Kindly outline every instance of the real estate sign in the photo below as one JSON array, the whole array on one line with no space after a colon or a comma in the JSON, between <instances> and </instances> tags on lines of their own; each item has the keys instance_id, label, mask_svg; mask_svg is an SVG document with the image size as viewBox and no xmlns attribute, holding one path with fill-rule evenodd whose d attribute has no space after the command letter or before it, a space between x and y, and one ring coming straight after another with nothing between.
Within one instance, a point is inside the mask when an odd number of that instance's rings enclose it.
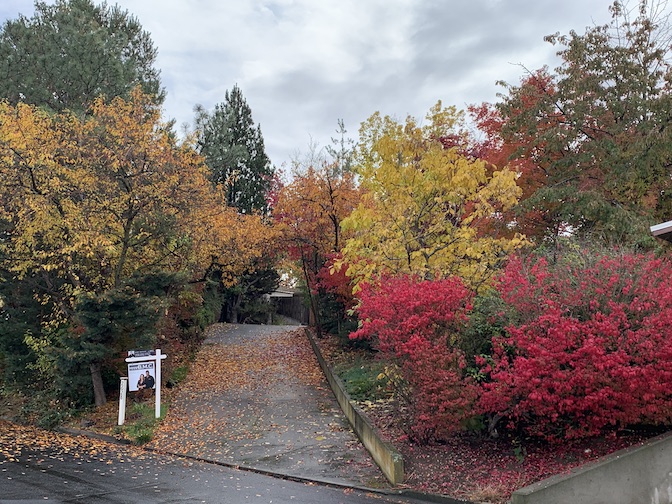
<instances>
[{"instance_id":1,"label":"real estate sign","mask_svg":"<svg viewBox=\"0 0 672 504\"><path fill-rule=\"evenodd\" d=\"M148 361L144 362L138 362L128 363L128 368L129 390L132 391L137 391L147 389L153 389L156 383L155 362L153 361Z\"/></svg>"},{"instance_id":2,"label":"real estate sign","mask_svg":"<svg viewBox=\"0 0 672 504\"><path fill-rule=\"evenodd\" d=\"M167 357L159 348L154 350L132 350L128 352L128 356L125 360L128 364L128 386L131 391L136 391L144 389L154 389L155 401L155 417L160 418L161 390L161 361ZM122 401L120 397L120 422L122 422Z\"/></svg>"}]
</instances>

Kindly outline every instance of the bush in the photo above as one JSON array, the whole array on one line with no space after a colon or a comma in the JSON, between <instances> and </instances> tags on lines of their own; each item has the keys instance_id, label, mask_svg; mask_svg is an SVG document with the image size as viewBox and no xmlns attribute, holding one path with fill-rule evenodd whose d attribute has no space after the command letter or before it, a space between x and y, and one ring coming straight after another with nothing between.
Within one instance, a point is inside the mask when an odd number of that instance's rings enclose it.
<instances>
[{"instance_id":1,"label":"bush","mask_svg":"<svg viewBox=\"0 0 672 504\"><path fill-rule=\"evenodd\" d=\"M476 397L476 385L464 374L465 360L462 352L456 345L459 331L463 329L467 313L470 308L471 292L456 278L434 281L422 281L409 277L383 278L378 285L364 284L360 293L361 303L357 310L361 325L360 329L351 334L351 338L371 340L387 359L397 363L403 378L410 388L410 393L406 398L414 417L411 432L418 442L426 442L438 438L443 438L461 428L464 421L472 414L471 407Z\"/></svg>"},{"instance_id":2,"label":"bush","mask_svg":"<svg viewBox=\"0 0 672 504\"><path fill-rule=\"evenodd\" d=\"M506 303L514 309L520 322L508 327L505 335L494 337L492 363L481 362L491 381L484 384L480 404L484 412L506 418L509 426L552 441L592 436L634 424L669 424L672 419L672 300L672 264L649 255L625 254L615 258L586 256L583 261L560 262L552 267L545 259L512 259L503 274L498 289Z\"/></svg>"},{"instance_id":3,"label":"bush","mask_svg":"<svg viewBox=\"0 0 672 504\"><path fill-rule=\"evenodd\" d=\"M476 356L488 356L492 354L492 342L494 338L505 334L505 328L513 322L514 314L508 305L503 300L500 293L495 289L489 289L475 297L466 327L460 334L459 347L464 353L470 372L478 374L480 370L476 363Z\"/></svg>"}]
</instances>

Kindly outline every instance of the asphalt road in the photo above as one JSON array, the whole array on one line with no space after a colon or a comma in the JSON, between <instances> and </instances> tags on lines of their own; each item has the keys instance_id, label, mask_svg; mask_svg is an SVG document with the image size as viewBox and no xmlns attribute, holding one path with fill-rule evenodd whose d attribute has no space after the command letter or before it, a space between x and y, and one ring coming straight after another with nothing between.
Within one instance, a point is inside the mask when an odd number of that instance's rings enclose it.
<instances>
[{"instance_id":1,"label":"asphalt road","mask_svg":"<svg viewBox=\"0 0 672 504\"><path fill-rule=\"evenodd\" d=\"M80 503L84 504L111 503L141 503L145 504L174 503L317 503L325 504L348 503L411 503L416 501L394 496L381 496L343 488L335 488L280 479L251 472L164 455L146 452L130 447L110 445L104 443L82 444L60 433L43 446L15 447L0 454L0 504L19 503Z\"/></svg>"}]
</instances>

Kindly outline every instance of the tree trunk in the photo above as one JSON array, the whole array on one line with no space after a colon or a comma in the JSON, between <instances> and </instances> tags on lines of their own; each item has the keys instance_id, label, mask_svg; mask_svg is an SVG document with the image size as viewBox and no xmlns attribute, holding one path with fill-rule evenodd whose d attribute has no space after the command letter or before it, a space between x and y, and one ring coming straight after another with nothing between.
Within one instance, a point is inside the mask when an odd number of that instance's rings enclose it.
<instances>
[{"instance_id":1,"label":"tree trunk","mask_svg":"<svg viewBox=\"0 0 672 504\"><path fill-rule=\"evenodd\" d=\"M240 323L239 318L239 310L242 304L243 300L243 293L236 295L234 301L231 306L231 323L236 323L234 324Z\"/></svg>"},{"instance_id":2,"label":"tree trunk","mask_svg":"<svg viewBox=\"0 0 672 504\"><path fill-rule=\"evenodd\" d=\"M99 407L106 404L106 397L104 389L101 371L101 367L100 363L96 362L95 363L91 363L90 368L92 381L94 392L95 406Z\"/></svg>"}]
</instances>

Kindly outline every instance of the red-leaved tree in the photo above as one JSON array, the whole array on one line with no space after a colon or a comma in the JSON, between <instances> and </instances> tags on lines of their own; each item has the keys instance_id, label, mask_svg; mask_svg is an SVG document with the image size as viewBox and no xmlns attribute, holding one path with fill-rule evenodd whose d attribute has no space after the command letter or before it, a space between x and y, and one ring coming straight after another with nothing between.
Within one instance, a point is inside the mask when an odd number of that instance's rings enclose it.
<instances>
[{"instance_id":1,"label":"red-leaved tree","mask_svg":"<svg viewBox=\"0 0 672 504\"><path fill-rule=\"evenodd\" d=\"M615 258L583 257L579 260L560 262L552 267L543 259L511 259L498 287L505 302L513 307L519 318L515 325L507 328L507 336L495 337L493 360L484 367L490 374L490 381L484 384L479 404L484 412L507 419L509 426L552 441L592 436L634 424L660 425L671 423L672 417L672 263L648 255L625 255Z\"/></svg>"},{"instance_id":2,"label":"red-leaved tree","mask_svg":"<svg viewBox=\"0 0 672 504\"><path fill-rule=\"evenodd\" d=\"M352 339L369 339L386 357L396 363L409 389L406 399L412 416L411 434L419 441L442 438L460 429L462 422L472 415L472 406L476 398L477 387L464 374L464 356L456 346L458 334L466 320L472 297L471 293L457 277L434 281L422 281L406 276L391 278L384 278L377 284L363 284L359 294L360 304L357 310L361 325L360 329L350 335Z\"/></svg>"}]
</instances>

